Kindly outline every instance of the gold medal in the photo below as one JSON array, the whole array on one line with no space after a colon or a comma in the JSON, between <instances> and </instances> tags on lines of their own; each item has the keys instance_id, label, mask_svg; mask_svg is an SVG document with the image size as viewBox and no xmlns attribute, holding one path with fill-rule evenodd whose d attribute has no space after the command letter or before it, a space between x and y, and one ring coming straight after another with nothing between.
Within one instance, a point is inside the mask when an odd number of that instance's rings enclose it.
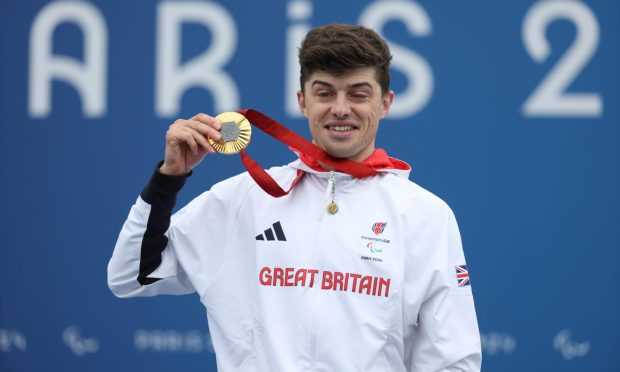
<instances>
[{"instance_id":1,"label":"gold medal","mask_svg":"<svg viewBox=\"0 0 620 372\"><path fill-rule=\"evenodd\" d=\"M327 207L327 211L331 214L334 214L338 212L338 205L333 201L329 203Z\"/></svg>"},{"instance_id":2,"label":"gold medal","mask_svg":"<svg viewBox=\"0 0 620 372\"><path fill-rule=\"evenodd\" d=\"M249 144L251 136L251 126L246 117L236 112L224 112L215 117L221 124L220 133L222 137L221 141L216 141L210 138L207 139L211 145L217 152L228 155L237 153L243 149Z\"/></svg>"}]
</instances>

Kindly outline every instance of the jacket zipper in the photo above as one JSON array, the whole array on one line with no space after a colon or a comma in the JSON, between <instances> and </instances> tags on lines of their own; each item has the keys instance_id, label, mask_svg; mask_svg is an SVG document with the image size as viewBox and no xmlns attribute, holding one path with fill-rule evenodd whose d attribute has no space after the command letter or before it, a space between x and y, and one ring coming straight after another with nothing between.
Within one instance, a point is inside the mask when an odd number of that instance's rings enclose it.
<instances>
[{"instance_id":1,"label":"jacket zipper","mask_svg":"<svg viewBox=\"0 0 620 372\"><path fill-rule=\"evenodd\" d=\"M314 294L311 309L312 309L312 313L310 333L310 345L311 371L316 371L316 325L317 323L316 314L319 314L317 307L317 301L318 291L313 291ZM327 209L330 201L333 203L335 199L336 184L334 171L330 171L330 177L329 177L325 194L324 201L321 206L321 212L319 216L319 221L323 221L323 216L329 213ZM317 257L316 261L318 265L317 267L321 267L321 248L322 244L319 244L323 228L323 224L321 222L315 245L317 248ZM320 285L320 278L316 285Z\"/></svg>"},{"instance_id":2,"label":"jacket zipper","mask_svg":"<svg viewBox=\"0 0 620 372\"><path fill-rule=\"evenodd\" d=\"M325 192L324 201L321 206L321 209L319 215L319 221L321 221L326 211L331 214L337 213L338 206L335 202L335 193L336 189L335 172L330 170L330 178L329 176L327 187ZM331 205L335 206L335 212L333 212L329 209L334 207Z\"/></svg>"}]
</instances>

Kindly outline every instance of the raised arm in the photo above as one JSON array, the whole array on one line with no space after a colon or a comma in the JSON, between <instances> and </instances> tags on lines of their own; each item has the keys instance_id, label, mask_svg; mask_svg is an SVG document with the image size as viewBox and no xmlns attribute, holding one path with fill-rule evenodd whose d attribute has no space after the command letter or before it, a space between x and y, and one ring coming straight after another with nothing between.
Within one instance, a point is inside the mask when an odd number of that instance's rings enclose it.
<instances>
[{"instance_id":1,"label":"raised arm","mask_svg":"<svg viewBox=\"0 0 620 372\"><path fill-rule=\"evenodd\" d=\"M216 152L208 143L207 137L217 140L221 138L218 131L220 126L217 120L205 114L199 114L187 120L179 119L172 124L166 134L165 160L158 165L149 182L132 208L119 235L113 254L108 266L108 284L112 292L119 297L146 296L161 294L179 294L190 293L194 291L172 249L166 249L169 244L169 230L172 212L179 192L193 168L201 162L207 154Z\"/></svg>"}]
</instances>

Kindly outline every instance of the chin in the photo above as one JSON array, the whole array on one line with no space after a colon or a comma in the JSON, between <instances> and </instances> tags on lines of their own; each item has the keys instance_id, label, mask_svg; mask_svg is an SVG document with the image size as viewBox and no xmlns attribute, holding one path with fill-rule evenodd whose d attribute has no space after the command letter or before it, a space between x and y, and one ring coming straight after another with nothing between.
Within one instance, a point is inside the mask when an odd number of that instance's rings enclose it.
<instances>
[{"instance_id":1,"label":"chin","mask_svg":"<svg viewBox=\"0 0 620 372\"><path fill-rule=\"evenodd\" d=\"M325 152L331 156L337 158L349 158L354 156L356 154L349 151L345 149L324 149Z\"/></svg>"}]
</instances>

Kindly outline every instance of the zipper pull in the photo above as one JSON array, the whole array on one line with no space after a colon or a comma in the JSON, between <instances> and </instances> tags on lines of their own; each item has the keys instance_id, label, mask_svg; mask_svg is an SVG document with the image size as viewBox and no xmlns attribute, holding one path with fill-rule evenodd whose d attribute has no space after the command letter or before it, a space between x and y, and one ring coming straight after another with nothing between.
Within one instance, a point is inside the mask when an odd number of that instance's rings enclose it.
<instances>
[{"instance_id":1,"label":"zipper pull","mask_svg":"<svg viewBox=\"0 0 620 372\"><path fill-rule=\"evenodd\" d=\"M335 195L336 187L335 178L335 174L332 170L330 173L330 178L328 182L328 190L330 190L331 196L331 202L327 205L327 210L330 214L334 214L338 212L338 206L335 201Z\"/></svg>"},{"instance_id":2,"label":"zipper pull","mask_svg":"<svg viewBox=\"0 0 620 372\"><path fill-rule=\"evenodd\" d=\"M331 200L327 207L327 211L329 214L333 214L337 212L338 206L334 201L335 193L335 173L331 170L324 197L324 201L327 202ZM320 214L319 214L318 219L320 222L325 214L325 209L321 208Z\"/></svg>"}]
</instances>

